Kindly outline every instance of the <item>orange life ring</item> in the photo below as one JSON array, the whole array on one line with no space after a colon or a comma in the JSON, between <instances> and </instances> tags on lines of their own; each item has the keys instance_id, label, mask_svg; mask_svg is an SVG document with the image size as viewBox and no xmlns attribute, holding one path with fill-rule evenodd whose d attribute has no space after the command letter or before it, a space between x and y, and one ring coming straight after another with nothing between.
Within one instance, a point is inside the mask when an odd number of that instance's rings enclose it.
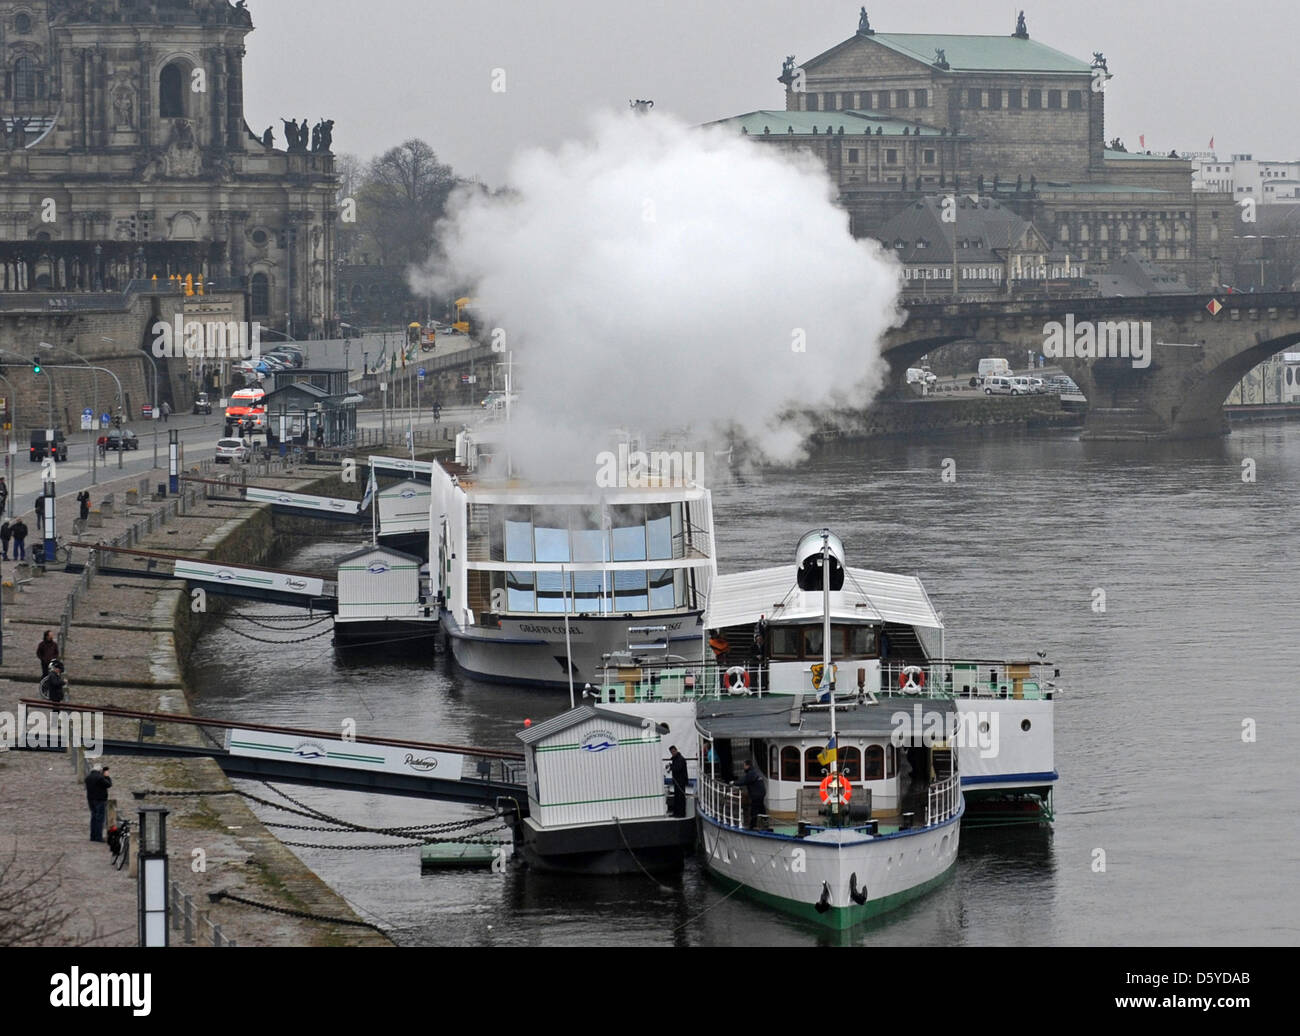
<instances>
[{"instance_id":1,"label":"orange life ring","mask_svg":"<svg viewBox=\"0 0 1300 1036\"><path fill-rule=\"evenodd\" d=\"M747 692L750 686L750 677L747 669L741 666L733 666L726 670L723 677L724 689L731 694L738 694Z\"/></svg>"},{"instance_id":2,"label":"orange life ring","mask_svg":"<svg viewBox=\"0 0 1300 1036\"><path fill-rule=\"evenodd\" d=\"M926 681L925 671L920 666L906 666L900 672L898 681L900 689L923 689Z\"/></svg>"},{"instance_id":3,"label":"orange life ring","mask_svg":"<svg viewBox=\"0 0 1300 1036\"><path fill-rule=\"evenodd\" d=\"M833 783L838 782L841 790L840 797L843 802L850 802L852 795L851 783L841 774L829 774L823 779L820 785L820 798L823 803L827 802L830 797L829 790Z\"/></svg>"}]
</instances>

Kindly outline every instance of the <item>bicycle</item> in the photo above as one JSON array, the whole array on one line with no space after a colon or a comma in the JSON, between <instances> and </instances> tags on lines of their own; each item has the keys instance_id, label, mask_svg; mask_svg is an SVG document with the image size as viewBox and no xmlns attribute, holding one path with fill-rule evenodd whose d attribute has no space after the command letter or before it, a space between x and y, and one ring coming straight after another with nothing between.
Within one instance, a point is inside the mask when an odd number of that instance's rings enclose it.
<instances>
[{"instance_id":1,"label":"bicycle","mask_svg":"<svg viewBox=\"0 0 1300 1036\"><path fill-rule=\"evenodd\" d=\"M112 854L111 864L115 869L120 870L124 868L129 858L130 850L130 819L121 819L116 826L110 829L107 835L108 844Z\"/></svg>"}]
</instances>

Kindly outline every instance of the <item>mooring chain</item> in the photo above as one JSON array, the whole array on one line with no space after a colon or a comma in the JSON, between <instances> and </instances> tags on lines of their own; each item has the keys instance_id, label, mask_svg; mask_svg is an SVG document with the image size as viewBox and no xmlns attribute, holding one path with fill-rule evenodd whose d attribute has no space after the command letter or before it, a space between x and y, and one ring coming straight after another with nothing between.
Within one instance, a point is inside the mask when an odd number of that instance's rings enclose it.
<instances>
[{"instance_id":1,"label":"mooring chain","mask_svg":"<svg viewBox=\"0 0 1300 1036\"><path fill-rule=\"evenodd\" d=\"M324 850L345 851L389 851L443 844L463 845L468 844L497 846L511 844L499 838L491 838L489 831L488 835L453 838L432 838L422 841L406 842L394 844L358 845L346 845L315 843L304 843L284 840L281 844L292 847ZM499 831L503 834L508 833L508 829L502 827Z\"/></svg>"},{"instance_id":2,"label":"mooring chain","mask_svg":"<svg viewBox=\"0 0 1300 1036\"><path fill-rule=\"evenodd\" d=\"M216 893L209 893L209 902L216 903L225 900L286 916L327 923L368 928L384 935L383 929L369 922L355 919L348 919L279 907L244 898L223 890Z\"/></svg>"},{"instance_id":3,"label":"mooring chain","mask_svg":"<svg viewBox=\"0 0 1300 1036\"><path fill-rule=\"evenodd\" d=\"M233 627L227 627L231 633L244 638L258 643L279 646L304 643L332 633L333 629L332 625L316 633L290 641L264 638L258 637ZM287 633L293 630L286 630Z\"/></svg>"}]
</instances>

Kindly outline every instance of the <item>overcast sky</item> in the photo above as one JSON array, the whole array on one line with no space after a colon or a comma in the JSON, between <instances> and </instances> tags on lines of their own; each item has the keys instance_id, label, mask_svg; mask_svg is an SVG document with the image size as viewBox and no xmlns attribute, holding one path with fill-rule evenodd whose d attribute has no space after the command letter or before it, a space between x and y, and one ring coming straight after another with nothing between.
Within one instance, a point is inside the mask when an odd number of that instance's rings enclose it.
<instances>
[{"instance_id":1,"label":"overcast sky","mask_svg":"<svg viewBox=\"0 0 1300 1036\"><path fill-rule=\"evenodd\" d=\"M335 150L368 158L412 136L423 138L461 175L500 185L516 149L586 135L588 115L601 106L625 107L630 99L645 98L695 124L763 108L784 108L783 89L776 81L785 54L806 60L854 34L859 3L830 0L655 0L642 4L610 0L249 0L257 30L248 37L245 96L249 125L259 134L270 123L283 147L280 117L335 118ZM1135 150L1141 132L1152 150L1206 150L1212 136L1219 156L1243 152L1270 159L1300 158L1300 119L1295 118L1300 9L1285 0L1268 0L1235 7L1220 0L1085 0L1025 2L1030 37L1086 61L1102 50L1115 77L1108 87L1106 139L1119 135ZM873 29L893 32L1011 34L1019 4L994 0L867 3ZM505 69L505 92L491 90L495 69Z\"/></svg>"}]
</instances>

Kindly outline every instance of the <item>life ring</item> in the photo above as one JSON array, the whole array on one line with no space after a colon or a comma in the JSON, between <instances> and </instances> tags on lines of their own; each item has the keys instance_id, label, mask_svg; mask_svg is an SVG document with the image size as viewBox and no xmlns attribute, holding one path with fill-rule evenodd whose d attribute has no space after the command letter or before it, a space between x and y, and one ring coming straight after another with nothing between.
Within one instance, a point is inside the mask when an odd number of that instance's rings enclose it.
<instances>
[{"instance_id":1,"label":"life ring","mask_svg":"<svg viewBox=\"0 0 1300 1036\"><path fill-rule=\"evenodd\" d=\"M913 689L918 690L924 688L926 680L925 671L919 666L907 666L902 669L899 675L899 686L901 690Z\"/></svg>"},{"instance_id":2,"label":"life ring","mask_svg":"<svg viewBox=\"0 0 1300 1036\"><path fill-rule=\"evenodd\" d=\"M820 783L820 797L823 804L830 799L830 788L837 781L841 789L840 796L842 802L850 802L852 795L851 784L843 775L838 773L827 775Z\"/></svg>"},{"instance_id":3,"label":"life ring","mask_svg":"<svg viewBox=\"0 0 1300 1036\"><path fill-rule=\"evenodd\" d=\"M733 695L745 694L749 692L750 683L750 676L744 667L737 665L726 670L724 676L724 690Z\"/></svg>"}]
</instances>

